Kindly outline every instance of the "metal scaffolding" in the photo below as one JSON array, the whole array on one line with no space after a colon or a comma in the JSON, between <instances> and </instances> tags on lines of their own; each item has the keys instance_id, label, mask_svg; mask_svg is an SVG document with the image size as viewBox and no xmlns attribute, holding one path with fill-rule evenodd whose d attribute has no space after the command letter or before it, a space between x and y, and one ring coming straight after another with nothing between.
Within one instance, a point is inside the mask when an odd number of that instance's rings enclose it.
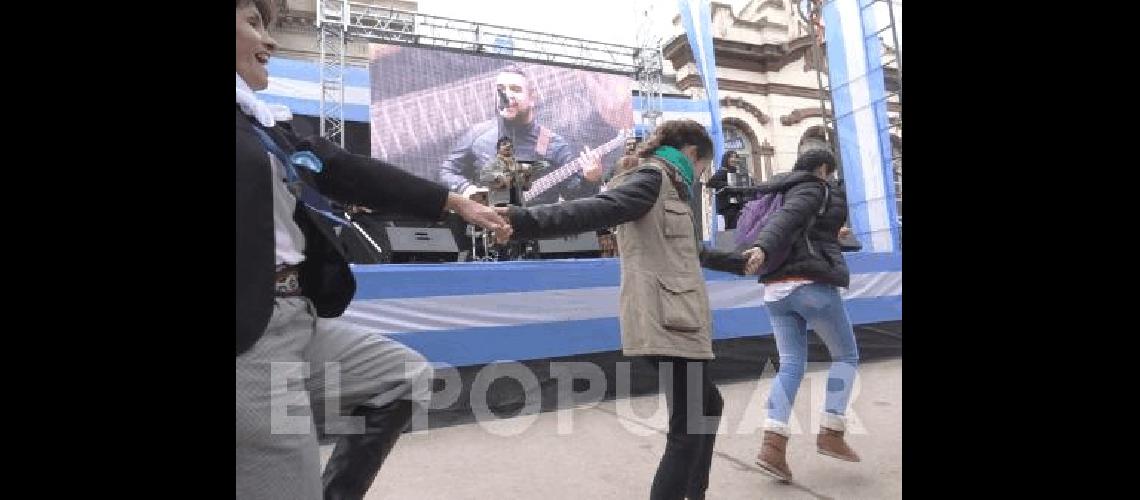
<instances>
[{"instance_id":1,"label":"metal scaffolding","mask_svg":"<svg viewBox=\"0 0 1140 500\"><path fill-rule=\"evenodd\" d=\"M345 55L347 43L348 2L344 0L317 0L317 28L319 32L320 62L320 135L344 147L344 81Z\"/></svg>"},{"instance_id":2,"label":"metal scaffolding","mask_svg":"<svg viewBox=\"0 0 1140 500\"><path fill-rule=\"evenodd\" d=\"M877 26L867 27L874 30L865 34L865 39L876 38L885 52L867 70L868 74L881 69L887 92L883 98L872 105L884 102L889 107L892 98L897 99L900 112L898 121L889 120L885 131L891 136L900 138L897 146L894 140L890 140L891 160L897 218L901 232L902 196L901 108L902 104L902 58L895 12L895 4L901 5L901 0L873 0L859 3L860 15L863 10L879 6L880 2L885 4L887 15L884 23L880 16L875 16ZM823 37L822 9L824 4L836 0L802 0L795 3L797 12L806 23L813 41L812 56L815 60L817 79L820 91L820 108L828 135L828 141L835 152L839 165L838 174L843 177L842 156L840 153L838 129L835 125L834 104L830 81L825 84L823 73L826 69L826 52ZM891 44L886 40L888 31Z\"/></svg>"},{"instance_id":3,"label":"metal scaffolding","mask_svg":"<svg viewBox=\"0 0 1140 500\"><path fill-rule=\"evenodd\" d=\"M819 88L820 108L825 127L828 133L827 139L834 151L839 152L839 141L838 130L834 122L834 105L830 82L825 82L826 60L826 49L823 35L822 10L823 4L834 0L805 0L795 3L796 10L807 25L809 33L813 40L811 55L815 63L817 82ZM897 97L900 108L902 103L902 77L901 52L893 4L902 3L897 0L873 0L859 8L864 9L873 8L880 2L885 3L889 15L886 23L882 27L866 36L882 37L888 30L894 45L888 47L888 52L894 54L893 59L885 59L880 62L887 85L896 89L887 93L885 99L889 101L892 97ZM896 170L896 192L901 214L901 167ZM901 152L892 147L892 164L901 165ZM898 121L890 124L889 128L901 135L902 117ZM840 167L838 171L842 175L842 156L837 154L836 159ZM892 76L886 69L893 64L894 68L894 82L890 82ZM877 68L868 68L869 72Z\"/></svg>"},{"instance_id":4,"label":"metal scaffolding","mask_svg":"<svg viewBox=\"0 0 1140 500\"><path fill-rule=\"evenodd\" d=\"M822 0L808 0L795 3L797 13L806 24L812 41L810 56L816 71L817 84L820 92L818 93L821 115L826 133L826 140L836 155L838 176L842 177L843 173L837 130L834 120L834 105L829 85L825 83L826 59L826 50L824 46L824 35L822 29Z\"/></svg>"},{"instance_id":5,"label":"metal scaffolding","mask_svg":"<svg viewBox=\"0 0 1140 500\"><path fill-rule=\"evenodd\" d=\"M316 22L320 40L321 94L320 113L321 135L343 146L344 70L347 44L351 41L394 44L495 54L522 60L630 75L641 81L643 73L649 78L656 77L654 88L658 112L660 108L660 46L656 47L656 58L651 57L638 48L424 14L345 0L317 0ZM643 68L655 62L656 70Z\"/></svg>"},{"instance_id":6,"label":"metal scaffolding","mask_svg":"<svg viewBox=\"0 0 1140 500\"><path fill-rule=\"evenodd\" d=\"M897 147L891 140L891 162L896 201L896 209L897 215L901 222L902 206L902 160L901 141L902 121L901 117L902 95L902 53L897 26L895 12L895 3L901 4L901 0L874 0L862 9L875 7L879 2L886 4L887 18L881 27L867 37L877 37L886 50L880 62L886 84L894 83L894 88L893 92L887 85L888 94L885 98L889 104L890 97L896 97L900 108L899 121L892 123L888 122L888 133L901 139ZM883 39L888 31L892 44ZM894 71L893 78L887 70L893 65ZM875 20L879 23L879 15Z\"/></svg>"},{"instance_id":7,"label":"metal scaffolding","mask_svg":"<svg viewBox=\"0 0 1140 500\"><path fill-rule=\"evenodd\" d=\"M892 169L894 176L896 200L896 208L901 227L902 207L902 150L901 143L902 121L901 115L902 97L902 50L900 44L894 5L897 0L880 0L887 4L889 22L887 26L890 30L893 43L894 62L896 69L896 73L898 100L900 107L900 116L898 122L890 126L901 140L897 149L892 142ZM884 67L892 62L888 61Z\"/></svg>"},{"instance_id":8,"label":"metal scaffolding","mask_svg":"<svg viewBox=\"0 0 1140 500\"><path fill-rule=\"evenodd\" d=\"M636 76L639 94L642 99L643 105L640 117L642 125L651 131L656 127L658 119L662 116L662 84L663 66L662 41L654 22L653 7L655 3L650 0L642 3L638 6L637 57L636 56L637 71Z\"/></svg>"}]
</instances>

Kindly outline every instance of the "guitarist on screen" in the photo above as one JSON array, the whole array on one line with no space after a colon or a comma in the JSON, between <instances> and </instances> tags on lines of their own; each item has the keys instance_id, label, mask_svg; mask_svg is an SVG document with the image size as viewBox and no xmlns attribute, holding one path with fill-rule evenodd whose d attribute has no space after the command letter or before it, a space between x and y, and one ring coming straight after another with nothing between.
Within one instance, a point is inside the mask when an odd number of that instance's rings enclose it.
<instances>
[{"instance_id":1,"label":"guitarist on screen","mask_svg":"<svg viewBox=\"0 0 1140 500\"><path fill-rule=\"evenodd\" d=\"M440 179L451 191L468 196L481 186L479 176L481 168L495 161L497 153L496 143L503 136L512 140L514 157L520 161L542 165L544 161L550 167L532 173L531 178L538 180L549 171L555 171L575 161L579 167L563 180L535 195L526 204L557 203L560 198L568 200L592 195L598 192L603 171L599 154L587 148L575 157L571 146L560 136L544 126L535 123L537 95L531 79L520 66L512 64L500 70L495 82L497 117L477 124L461 137L440 167Z\"/></svg>"}]
</instances>

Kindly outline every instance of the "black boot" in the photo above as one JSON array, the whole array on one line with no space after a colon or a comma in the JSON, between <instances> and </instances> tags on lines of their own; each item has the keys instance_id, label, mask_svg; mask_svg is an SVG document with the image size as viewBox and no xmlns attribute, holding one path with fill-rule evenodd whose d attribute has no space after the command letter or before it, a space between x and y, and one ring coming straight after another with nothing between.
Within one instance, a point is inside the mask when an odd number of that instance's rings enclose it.
<instances>
[{"instance_id":1,"label":"black boot","mask_svg":"<svg viewBox=\"0 0 1140 500\"><path fill-rule=\"evenodd\" d=\"M382 464L402 433L410 425L413 405L410 400L400 399L381 408L362 406L356 408L351 415L364 417L365 434L351 434L340 437L322 475L324 491L324 500L361 500L369 489Z\"/></svg>"}]
</instances>

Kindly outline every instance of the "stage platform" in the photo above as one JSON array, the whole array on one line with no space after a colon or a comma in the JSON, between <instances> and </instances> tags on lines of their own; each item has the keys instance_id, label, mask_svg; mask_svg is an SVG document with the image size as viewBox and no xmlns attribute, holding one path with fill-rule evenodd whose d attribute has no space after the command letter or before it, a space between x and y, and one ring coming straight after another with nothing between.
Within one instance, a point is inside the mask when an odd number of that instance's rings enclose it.
<instances>
[{"instance_id":1,"label":"stage platform","mask_svg":"<svg viewBox=\"0 0 1140 500\"><path fill-rule=\"evenodd\" d=\"M341 319L362 325L405 343L441 366L471 366L496 362L543 359L619 350L618 301L620 274L618 258L436 264L353 265L358 285L355 299ZM851 286L842 292L853 323L859 325L901 320L902 298L901 253L853 253L845 255L852 274ZM762 301L763 288L753 278L706 270L714 325L714 340L771 335L772 327Z\"/></svg>"}]
</instances>

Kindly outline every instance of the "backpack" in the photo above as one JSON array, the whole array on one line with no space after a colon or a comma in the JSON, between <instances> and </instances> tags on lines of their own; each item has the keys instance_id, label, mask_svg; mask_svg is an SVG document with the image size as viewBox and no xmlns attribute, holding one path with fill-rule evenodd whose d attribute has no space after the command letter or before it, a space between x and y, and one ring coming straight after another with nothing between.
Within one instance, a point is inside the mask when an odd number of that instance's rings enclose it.
<instances>
[{"instance_id":1,"label":"backpack","mask_svg":"<svg viewBox=\"0 0 1140 500\"><path fill-rule=\"evenodd\" d=\"M785 190L793 186L789 186L781 191L765 193L744 205L738 218L735 239L738 251L743 251L755 243L764 227L769 223L774 215L783 207ZM766 256L758 274L763 275L781 267L790 254L792 246L790 243L793 239L789 237L788 242L783 248L774 249ZM803 233L806 238L817 217L823 215L829 205L830 197L830 190L828 184L824 182L825 195L820 207L805 226ZM810 251L811 245L809 240L808 245Z\"/></svg>"}]
</instances>

